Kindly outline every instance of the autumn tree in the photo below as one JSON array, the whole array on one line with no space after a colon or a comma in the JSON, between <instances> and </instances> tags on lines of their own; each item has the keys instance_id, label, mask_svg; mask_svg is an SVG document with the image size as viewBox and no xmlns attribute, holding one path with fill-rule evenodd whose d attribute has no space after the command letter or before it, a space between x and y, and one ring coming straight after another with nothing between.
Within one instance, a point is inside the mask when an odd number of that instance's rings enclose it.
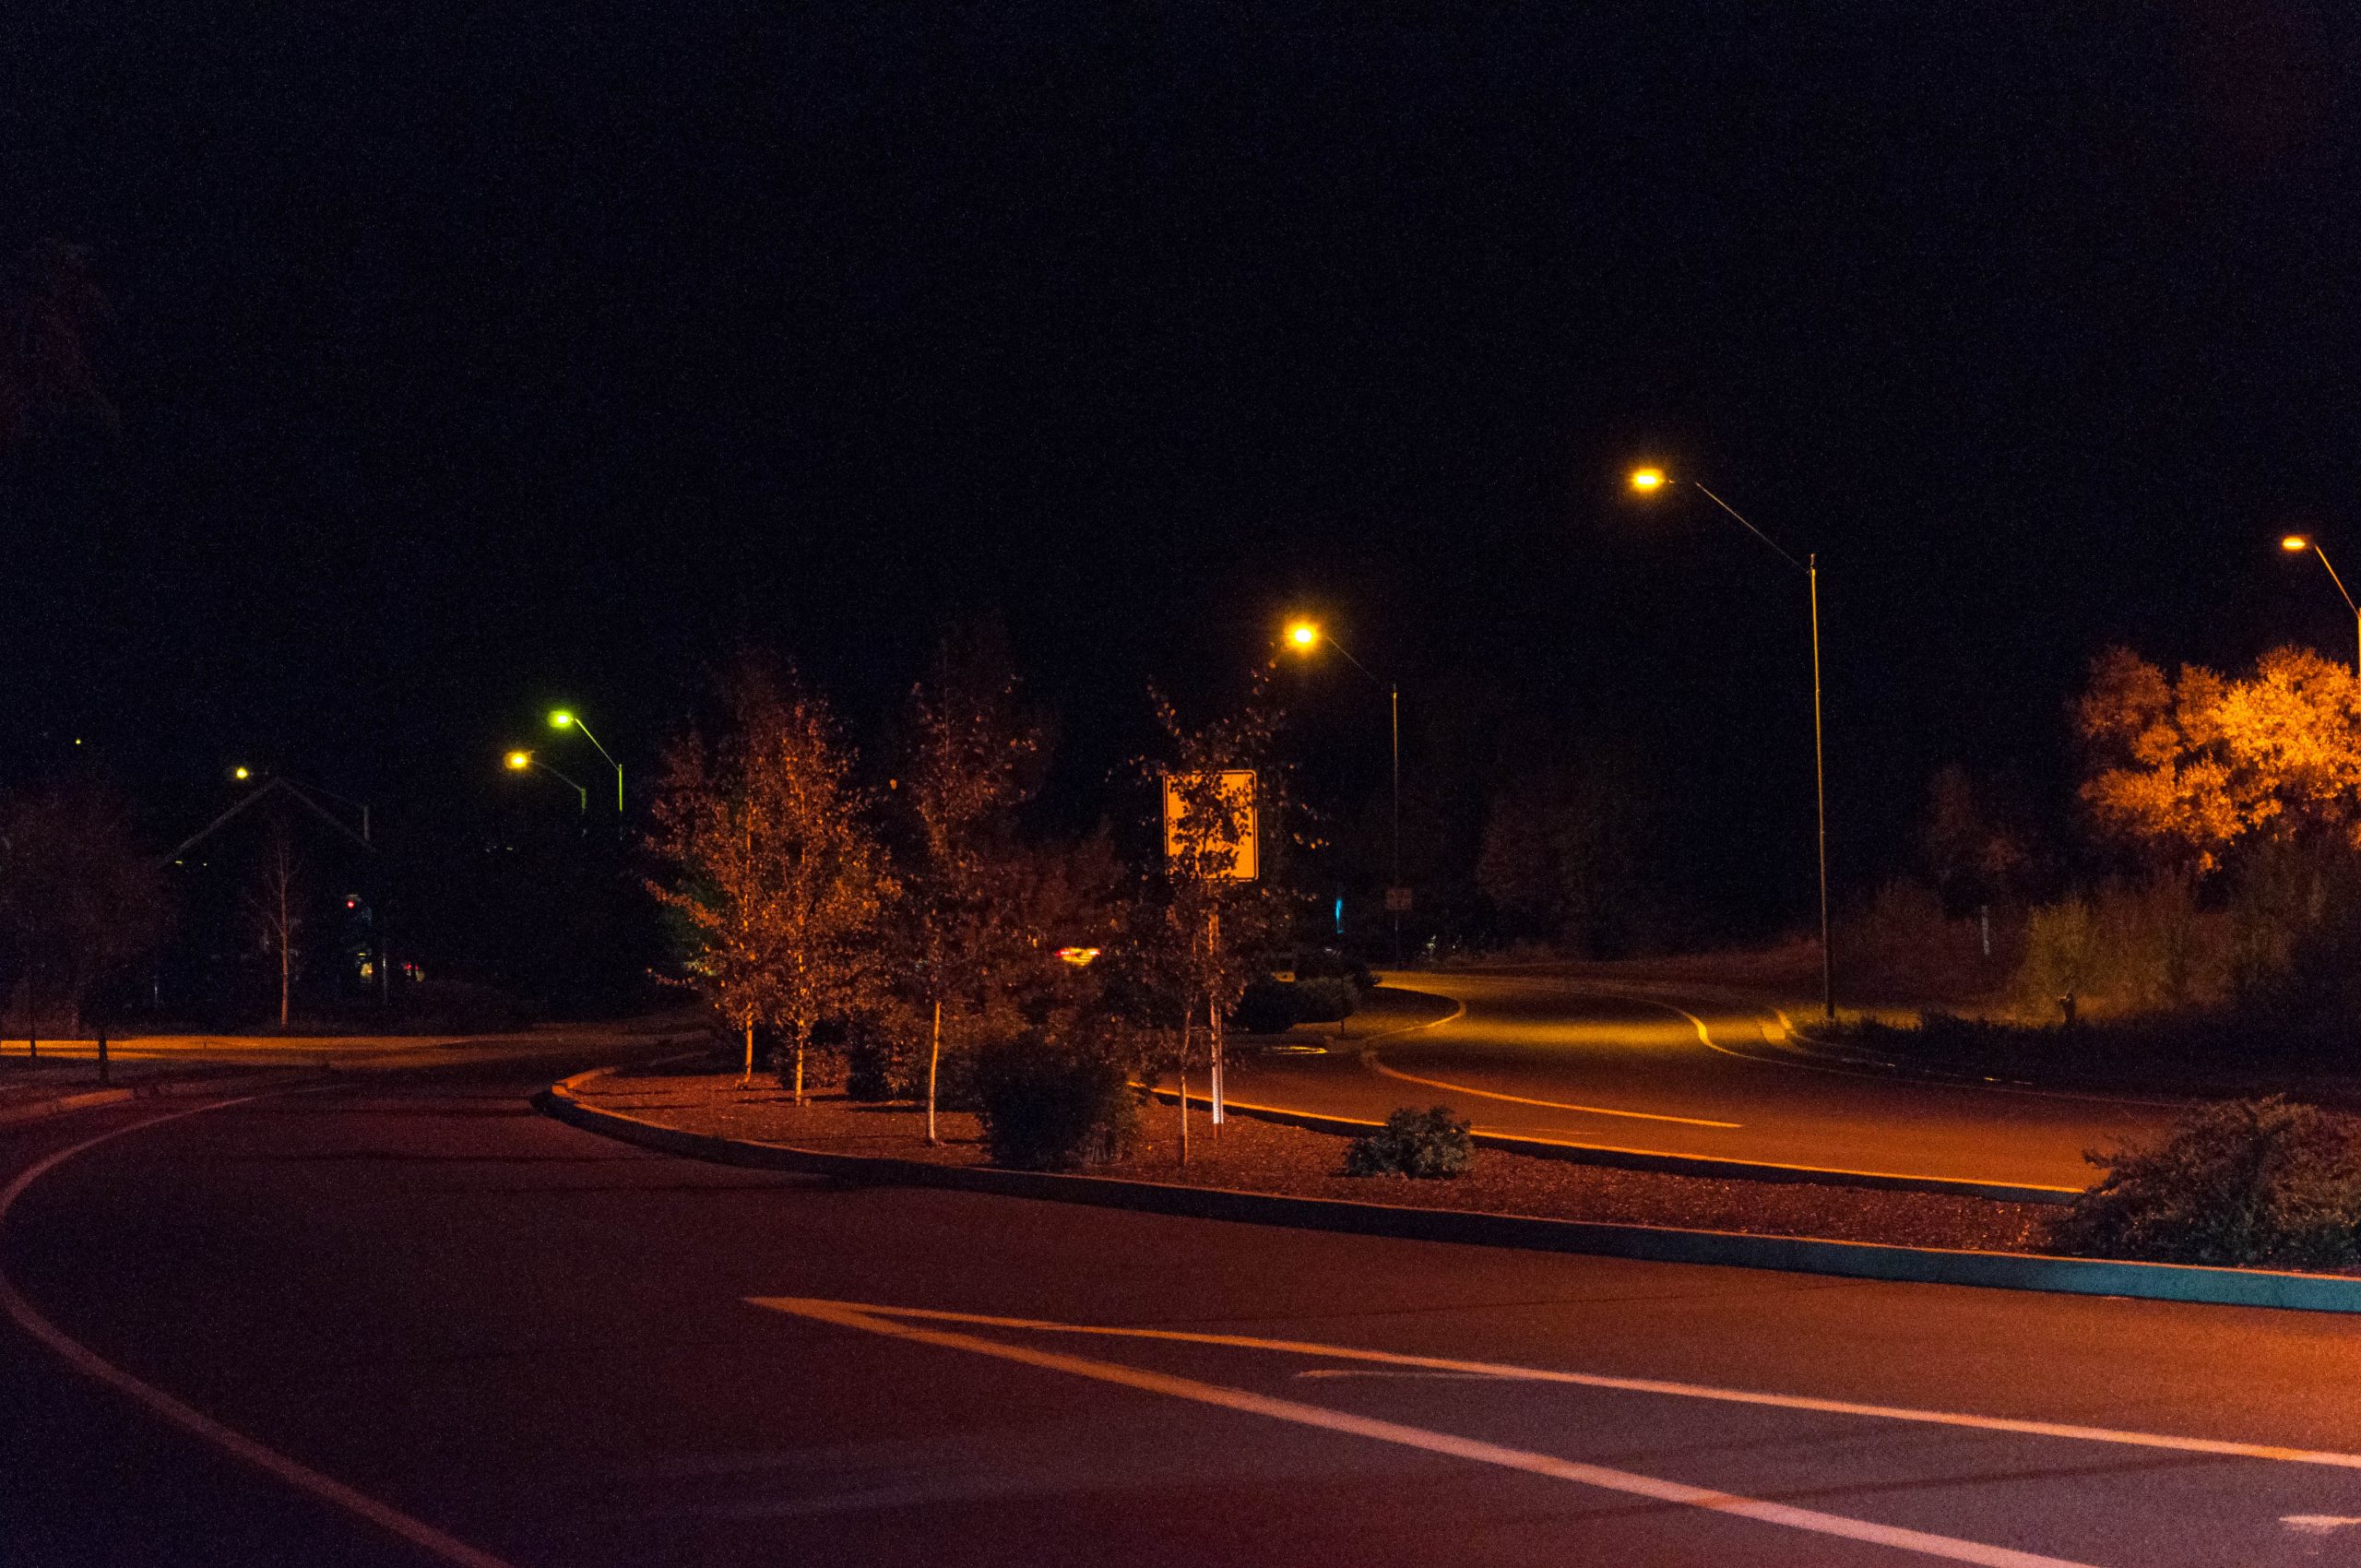
<instances>
[{"instance_id":1,"label":"autumn tree","mask_svg":"<svg viewBox=\"0 0 2361 1568\"><path fill-rule=\"evenodd\" d=\"M2308 650L2284 647L2261 657L2252 675L2233 681L2202 667L2185 666L2172 678L2124 648L2110 649L2097 659L2075 713L2093 763L2082 796L2103 830L2163 861L2201 873L2214 871L2236 847L2261 838L2361 845L2361 685L2350 671Z\"/></svg>"},{"instance_id":2,"label":"autumn tree","mask_svg":"<svg viewBox=\"0 0 2361 1568\"><path fill-rule=\"evenodd\" d=\"M1037 788L1044 750L1044 727L1020 707L1017 678L997 636L971 632L940 648L934 678L910 693L907 790L900 791L915 827L916 853L908 869L908 910L919 940L919 1004L927 1038L925 1088L928 1142L936 1142L936 1116L946 1007L954 1040L975 1046L996 1033L991 1015L1007 1012L1015 970L1038 953L1042 933L1029 925L1022 898L1024 861L1017 837L1016 813Z\"/></svg>"},{"instance_id":3,"label":"autumn tree","mask_svg":"<svg viewBox=\"0 0 2361 1568\"><path fill-rule=\"evenodd\" d=\"M1185 1151L1187 1069L1195 1018L1206 1019L1209 1063L1219 1074L1224 1022L1287 931L1288 909L1273 872L1281 850L1287 792L1275 747L1281 719L1266 670L1258 672L1248 698L1240 707L1206 723L1192 725L1161 695L1151 695L1167 753L1157 771L1159 789L1170 791L1153 965L1177 995L1180 1014L1177 1058L1183 1091L1180 1111ZM1237 875L1239 849L1252 828L1261 861L1252 879ZM1228 778L1243 771L1254 775L1252 792L1233 787Z\"/></svg>"},{"instance_id":4,"label":"autumn tree","mask_svg":"<svg viewBox=\"0 0 2361 1568\"><path fill-rule=\"evenodd\" d=\"M752 1082L756 1028L776 1028L786 1037L796 1101L802 1104L806 1057L821 1023L858 1013L875 1001L882 985L875 939L897 889L868 817L873 802L852 781L853 758L824 701L796 682L748 664L728 683L729 729L723 740L710 745L693 733L670 752L657 801L651 847L672 870L670 878L650 881L649 891L687 932L689 978L745 1042L745 1082Z\"/></svg>"}]
</instances>

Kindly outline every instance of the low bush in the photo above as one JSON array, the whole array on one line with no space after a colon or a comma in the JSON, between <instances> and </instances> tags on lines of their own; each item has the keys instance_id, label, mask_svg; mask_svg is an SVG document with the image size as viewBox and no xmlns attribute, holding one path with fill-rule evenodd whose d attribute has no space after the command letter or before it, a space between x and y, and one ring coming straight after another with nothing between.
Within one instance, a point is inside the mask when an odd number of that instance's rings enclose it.
<instances>
[{"instance_id":1,"label":"low bush","mask_svg":"<svg viewBox=\"0 0 2361 1568\"><path fill-rule=\"evenodd\" d=\"M1382 1128L1353 1139L1345 1155L1345 1174L1358 1177L1393 1175L1420 1179L1453 1178L1465 1173L1471 1160L1473 1147L1466 1121L1445 1107L1439 1106L1423 1112L1408 1108L1395 1110Z\"/></svg>"},{"instance_id":2,"label":"low bush","mask_svg":"<svg viewBox=\"0 0 2361 1568\"><path fill-rule=\"evenodd\" d=\"M1131 1144L1138 1126L1138 1098L1121 1066L1099 1056L1066 1050L1031 1035L976 1055L970 1083L987 1156L995 1166L1023 1170L1063 1170L1118 1158Z\"/></svg>"},{"instance_id":3,"label":"low bush","mask_svg":"<svg viewBox=\"0 0 2361 1568\"><path fill-rule=\"evenodd\" d=\"M2361 1227L2361 1121L2274 1097L2207 1105L2186 1113L2153 1146L2087 1157L2108 1173L2065 1213L2053 1229L2052 1244L2070 1253L2182 1264L2309 1269L2344 1267L2356 1258L2356 1227Z\"/></svg>"},{"instance_id":4,"label":"low bush","mask_svg":"<svg viewBox=\"0 0 2361 1568\"><path fill-rule=\"evenodd\" d=\"M1297 1023L1336 1022L1348 1017L1360 1001L1353 981L1347 978L1339 976L1299 980L1292 989L1295 1017Z\"/></svg>"},{"instance_id":5,"label":"low bush","mask_svg":"<svg viewBox=\"0 0 2361 1568\"><path fill-rule=\"evenodd\" d=\"M1360 991L1348 975L1300 978L1291 982L1264 978L1250 982L1231 1016L1232 1028L1248 1034L1278 1034L1300 1023L1337 1022L1350 1016L1359 1004Z\"/></svg>"}]
</instances>

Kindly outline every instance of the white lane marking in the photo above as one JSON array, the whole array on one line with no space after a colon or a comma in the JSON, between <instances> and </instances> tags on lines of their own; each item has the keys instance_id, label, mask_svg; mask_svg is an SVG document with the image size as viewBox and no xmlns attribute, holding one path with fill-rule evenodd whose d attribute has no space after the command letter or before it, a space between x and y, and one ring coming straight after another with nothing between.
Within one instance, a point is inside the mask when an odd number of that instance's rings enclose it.
<instances>
[{"instance_id":1,"label":"white lane marking","mask_svg":"<svg viewBox=\"0 0 2361 1568\"><path fill-rule=\"evenodd\" d=\"M2089 1568L2066 1560L1796 1507L1433 1431L1154 1372L896 1322L850 1303L792 1298L749 1298L755 1305L878 1336L956 1349L1130 1388L1604 1490L1988 1568Z\"/></svg>"},{"instance_id":2,"label":"white lane marking","mask_svg":"<svg viewBox=\"0 0 2361 1568\"><path fill-rule=\"evenodd\" d=\"M1414 1075L1386 1065L1372 1052L1367 1055L1368 1065L1376 1073L1398 1080L1496 1100L1543 1108L1567 1110L1584 1113L1723 1129L1738 1129L1742 1123L1660 1113L1653 1113L1535 1099L1477 1088L1470 1086Z\"/></svg>"},{"instance_id":3,"label":"white lane marking","mask_svg":"<svg viewBox=\"0 0 2361 1568\"><path fill-rule=\"evenodd\" d=\"M511 1564L269 1448L120 1369L59 1329L0 1274L0 1307L18 1326L85 1374L132 1398L153 1413L290 1485L351 1514L460 1568L514 1568ZM0 1192L0 1229L17 1200L42 1176L95 1146L176 1120L276 1096L248 1095L157 1116L94 1136L53 1154L27 1169Z\"/></svg>"},{"instance_id":4,"label":"white lane marking","mask_svg":"<svg viewBox=\"0 0 2361 1568\"><path fill-rule=\"evenodd\" d=\"M2283 1515L2280 1522L2296 1533L2325 1536L2339 1529L2361 1524L2361 1517L2312 1515Z\"/></svg>"},{"instance_id":5,"label":"white lane marking","mask_svg":"<svg viewBox=\"0 0 2361 1568\"><path fill-rule=\"evenodd\" d=\"M1507 1382L1489 1373L1413 1370L1320 1368L1298 1371L1291 1375L1297 1380L1341 1380L1362 1379Z\"/></svg>"},{"instance_id":6,"label":"white lane marking","mask_svg":"<svg viewBox=\"0 0 2361 1568\"><path fill-rule=\"evenodd\" d=\"M1317 1357L1381 1365L1447 1371L1523 1381L1561 1384L1614 1390L2243 1458L2361 1469L2361 1455L1869 1404L1668 1382L1380 1351L1326 1344L1186 1331L1070 1324L908 1307L823 1302L849 1312L1040 1332L1198 1344ZM775 1307L790 1298L748 1298L756 1304Z\"/></svg>"}]
</instances>

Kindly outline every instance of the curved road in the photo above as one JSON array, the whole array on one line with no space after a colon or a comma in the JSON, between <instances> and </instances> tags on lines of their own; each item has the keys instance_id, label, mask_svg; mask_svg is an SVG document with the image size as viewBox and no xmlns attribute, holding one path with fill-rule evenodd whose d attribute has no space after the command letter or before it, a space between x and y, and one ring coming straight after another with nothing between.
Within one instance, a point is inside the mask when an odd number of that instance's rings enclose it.
<instances>
[{"instance_id":1,"label":"curved road","mask_svg":"<svg viewBox=\"0 0 2361 1568\"><path fill-rule=\"evenodd\" d=\"M0 1177L17 1178L0 1220L0 1561L14 1568L101 1564L575 1565L1432 1563L1860 1564L1964 1562L2019 1568L2319 1564L2361 1550L2361 1405L2350 1398L2353 1323L2306 1314L1874 1283L1320 1234L927 1190L860 1189L676 1160L611 1143L534 1114L527 1094L580 1062L441 1070L157 1119L153 1110L83 1113L0 1135Z\"/></svg>"},{"instance_id":2,"label":"curved road","mask_svg":"<svg viewBox=\"0 0 2361 1568\"><path fill-rule=\"evenodd\" d=\"M1465 1010L1437 1025L1411 1027L1421 1015L1399 1001L1353 1021L1324 1054L1277 1054L1240 1063L1227 1086L1233 1099L1371 1120L1403 1105L1450 1104L1483 1129L1560 1142L1886 1174L2079 1189L2095 1177L2082 1152L2148 1135L2172 1118L2171 1102L1995 1086L1937 1084L1832 1065L1795 1049L1771 1009L1665 992L1615 994L1590 983L1542 974L1449 972L1389 975L1389 983L1447 998Z\"/></svg>"}]
</instances>

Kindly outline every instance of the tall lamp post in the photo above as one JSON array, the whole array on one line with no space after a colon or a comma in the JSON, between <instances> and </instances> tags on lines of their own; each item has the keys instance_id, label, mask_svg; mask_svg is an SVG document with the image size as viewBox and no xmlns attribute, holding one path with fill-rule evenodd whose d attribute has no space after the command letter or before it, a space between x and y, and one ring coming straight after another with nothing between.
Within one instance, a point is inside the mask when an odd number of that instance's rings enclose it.
<instances>
[{"instance_id":1,"label":"tall lamp post","mask_svg":"<svg viewBox=\"0 0 2361 1568\"><path fill-rule=\"evenodd\" d=\"M587 817L587 788L561 772L539 761L534 753L521 749L509 752L504 758L505 766L512 771L537 769L550 775L563 783L576 790L580 813Z\"/></svg>"},{"instance_id":2,"label":"tall lamp post","mask_svg":"<svg viewBox=\"0 0 2361 1568\"><path fill-rule=\"evenodd\" d=\"M568 710L560 709L551 712L550 722L554 729L575 729L588 741L613 770L615 777L618 820L622 818L624 809L623 770L578 717Z\"/></svg>"},{"instance_id":3,"label":"tall lamp post","mask_svg":"<svg viewBox=\"0 0 2361 1568\"><path fill-rule=\"evenodd\" d=\"M1677 481L1659 467L1643 467L1632 469L1628 478L1632 491L1650 496L1685 481L1793 567L1805 574L1808 583L1812 672L1819 912L1822 954L1822 988L1823 1017L1833 1021L1833 956L1828 886L1821 671L1817 608L1817 574L1816 552L1799 560L1766 535L1722 498L1695 480Z\"/></svg>"},{"instance_id":4,"label":"tall lamp post","mask_svg":"<svg viewBox=\"0 0 2361 1568\"><path fill-rule=\"evenodd\" d=\"M1401 891L1401 815L1398 684L1381 681L1323 629L1317 622L1300 618L1287 625L1286 639L1288 647L1301 655L1309 655L1324 643L1372 683L1385 686L1389 698L1391 769L1392 856L1387 904L1391 924L1394 963L1401 964L1400 910L1396 906Z\"/></svg>"},{"instance_id":5,"label":"tall lamp post","mask_svg":"<svg viewBox=\"0 0 2361 1568\"><path fill-rule=\"evenodd\" d=\"M2283 550L2291 553L2301 553L2308 551L2317 556L2355 618L2356 631L2356 672L2361 672L2361 606L2357 606L2322 550L2309 535L2291 534L2284 537L2281 542Z\"/></svg>"}]
</instances>

